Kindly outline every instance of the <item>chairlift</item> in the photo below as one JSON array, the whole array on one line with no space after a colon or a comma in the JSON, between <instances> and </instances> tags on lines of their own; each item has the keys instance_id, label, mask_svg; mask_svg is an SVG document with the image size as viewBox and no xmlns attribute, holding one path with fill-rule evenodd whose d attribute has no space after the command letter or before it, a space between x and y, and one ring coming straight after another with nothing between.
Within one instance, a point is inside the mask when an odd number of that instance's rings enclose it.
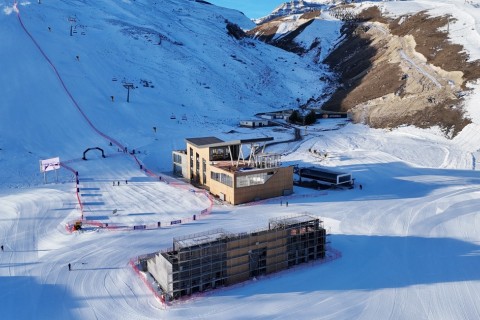
<instances>
[{"instance_id":1,"label":"chairlift","mask_svg":"<svg viewBox=\"0 0 480 320\"><path fill-rule=\"evenodd\" d=\"M170 117L170 119L176 119L176 116L172 113Z\"/></svg>"}]
</instances>

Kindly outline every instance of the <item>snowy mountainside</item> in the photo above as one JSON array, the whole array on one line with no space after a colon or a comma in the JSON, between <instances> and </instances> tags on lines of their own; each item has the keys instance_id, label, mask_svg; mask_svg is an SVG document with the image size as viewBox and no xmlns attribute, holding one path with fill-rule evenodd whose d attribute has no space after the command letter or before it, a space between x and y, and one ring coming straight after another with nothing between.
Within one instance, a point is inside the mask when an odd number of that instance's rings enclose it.
<instances>
[{"instance_id":1,"label":"snowy mountainside","mask_svg":"<svg viewBox=\"0 0 480 320\"><path fill-rule=\"evenodd\" d=\"M293 129L279 127L239 128L238 120L252 117L257 112L293 107L328 91L334 75L325 71L322 61L339 39L346 45L352 40L340 32L343 22L324 12L295 37L307 48L310 38L320 51L316 65L314 49L300 56L249 39L237 40L226 33L226 20L248 30L253 23L239 13L194 1L108 0L48 0L19 2L17 15L13 0L0 0L0 86L0 245L0 306L2 319L289 319L436 319L480 319L479 199L480 119L480 90L473 80L464 101L472 122L452 139L447 139L437 126L421 129L412 126L378 129L341 119L322 119L308 127L296 126L304 139L292 141ZM337 253L335 260L310 262L280 273L257 277L237 286L221 287L172 304L164 303L154 295L153 279L133 268L137 257L171 248L172 239L218 229L234 232L247 232L267 226L269 220L301 213L320 217L328 231L329 254ZM205 192L171 176L171 150L184 147L184 138L213 135L226 140L271 136L281 142L265 149L282 155L282 165L317 166L354 174L354 189L335 188L320 190L294 186L293 195L234 206L211 200ZM389 14L413 14L392 24L395 35L389 35L382 19L365 22L363 31L379 42L388 40L388 51L379 62L404 56L401 66L410 72L408 80L436 88L435 79L447 93L449 76L461 77L457 69L447 72L426 65L428 38L415 42L407 36L404 48L394 41L411 26L418 31L419 8L437 8L439 14L454 10L458 21L450 21L451 40L469 42L470 63L477 59L479 9L461 0L389 1ZM78 182L66 168L59 169L59 183L53 183L54 173L48 173L48 183L43 185L37 160L60 155L61 161L79 172ZM386 65L373 65L369 74L384 82L364 82L377 90L390 79L373 71ZM463 57L443 46L429 62L445 53L461 68ZM121 151L118 144L109 145L109 139L136 151L136 158ZM82 160L84 148L98 147L105 149L105 159L94 149ZM66 229L80 219L86 224L80 232ZM127 88L131 82L130 103L126 103ZM150 171L138 166L137 157Z\"/></svg>"},{"instance_id":2,"label":"snowy mountainside","mask_svg":"<svg viewBox=\"0 0 480 320\"><path fill-rule=\"evenodd\" d=\"M319 9L317 3L312 5L307 2L293 2L284 8L292 7L297 9L285 10L274 19L261 23L248 32L254 37L282 48L310 58L314 61L328 64L336 74L335 92L326 100L321 95L309 105L330 110L350 112L356 122L364 123L373 127L386 128L413 125L423 128L439 126L447 137L454 137L473 121L472 108L467 97L473 93L472 88L480 77L480 55L478 51L479 36L476 30L478 19L477 2L447 1L428 2L408 1L352 1L331 3ZM332 30L336 33L338 37L332 37Z\"/></svg>"},{"instance_id":3,"label":"snowy mountainside","mask_svg":"<svg viewBox=\"0 0 480 320\"><path fill-rule=\"evenodd\" d=\"M266 22L274 19L292 15L301 14L312 11L319 10L326 7L336 2L335 1L329 0L306 1L302 0L294 0L292 1L283 3L277 7L268 15L254 20L254 22L258 25L262 24Z\"/></svg>"},{"instance_id":4,"label":"snowy mountainside","mask_svg":"<svg viewBox=\"0 0 480 320\"><path fill-rule=\"evenodd\" d=\"M297 56L251 39L237 40L226 33L226 22L232 22L245 29L253 27L253 23L239 12L199 2L174 0L161 2L141 1L48 1L19 3L18 9L26 28L44 53L44 57L26 33L21 30L12 3L6 2L0 5L0 23L6 28L0 59L7 62L0 77L0 86L7 88L0 112L0 162L15 158L18 166L0 173L0 180L23 184L21 176L28 175L28 181L39 181L37 162L39 158L59 156L63 159L79 158L85 148L105 144L83 119L69 96L73 97L98 130L132 148L159 149L164 160L169 158L170 149L183 147L183 137L170 134L177 129L195 131L195 135L212 134L209 127L214 126L221 132L224 123L230 127L260 111L276 110L298 105L297 98L305 101L316 92L322 91L325 84L318 80L322 67L312 66ZM126 82L135 85L130 92L130 103L126 102ZM166 160L161 164L155 163L155 169L170 170ZM6 141L16 141L15 147L6 146ZM296 68L283 68L287 61ZM152 127L158 127L155 138ZM65 90L58 76L64 81ZM62 143L69 140L75 143Z\"/></svg>"}]
</instances>

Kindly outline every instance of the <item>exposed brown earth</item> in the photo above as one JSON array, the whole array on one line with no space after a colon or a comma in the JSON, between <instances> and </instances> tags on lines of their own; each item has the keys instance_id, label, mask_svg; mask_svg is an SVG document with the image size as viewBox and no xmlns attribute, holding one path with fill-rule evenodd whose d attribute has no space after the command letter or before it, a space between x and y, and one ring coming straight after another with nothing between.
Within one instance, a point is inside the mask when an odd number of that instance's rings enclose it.
<instances>
[{"instance_id":1,"label":"exposed brown earth","mask_svg":"<svg viewBox=\"0 0 480 320\"><path fill-rule=\"evenodd\" d=\"M464 117L462 109L462 91L466 90L466 82L480 78L480 61L469 62L461 46L449 42L447 32L438 30L447 25L449 17L430 17L424 12L392 20L382 17L378 8L372 7L358 15L356 22L345 25L343 32L348 38L325 60L340 76L342 85L324 106L326 110L350 111L355 121L365 123L373 127L385 128L409 124L424 128L439 125L448 136L454 136L464 128L470 121Z\"/></svg>"},{"instance_id":2,"label":"exposed brown earth","mask_svg":"<svg viewBox=\"0 0 480 320\"><path fill-rule=\"evenodd\" d=\"M354 120L378 128L396 127L402 125L413 125L424 128L434 126L440 126L447 136L452 137L462 130L470 121L464 117L462 97L467 89L467 82L480 78L480 61L470 61L462 46L449 42L446 30L450 17L431 17L425 12L393 19L383 16L378 8L373 6L356 15L352 5L334 7L331 13L346 21L342 31L346 39L324 60L339 76L340 86L322 107L327 110L350 112ZM277 41L272 40L282 22L281 18L270 21L248 32L269 43L299 54L305 53L308 49L302 48L295 43L294 38L320 15L320 10L302 14L298 29ZM317 99L311 99L308 104L318 105Z\"/></svg>"},{"instance_id":3,"label":"exposed brown earth","mask_svg":"<svg viewBox=\"0 0 480 320\"><path fill-rule=\"evenodd\" d=\"M255 37L263 41L271 44L281 48L285 50L299 54L305 53L306 49L300 46L295 43L294 38L298 36L305 28L313 22L315 18L319 16L321 12L319 11L312 11L301 15L299 19L299 26L293 31L278 39L273 39L279 27L283 22L282 18L278 18L270 21L267 23L260 25L253 29L248 31L247 34Z\"/></svg>"}]
</instances>

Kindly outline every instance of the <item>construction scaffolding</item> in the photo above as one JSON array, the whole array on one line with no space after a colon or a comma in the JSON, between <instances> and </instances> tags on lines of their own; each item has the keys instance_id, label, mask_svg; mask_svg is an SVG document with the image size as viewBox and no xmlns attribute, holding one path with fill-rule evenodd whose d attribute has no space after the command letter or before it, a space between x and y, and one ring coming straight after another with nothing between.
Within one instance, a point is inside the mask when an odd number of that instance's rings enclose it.
<instances>
[{"instance_id":1,"label":"construction scaffolding","mask_svg":"<svg viewBox=\"0 0 480 320\"><path fill-rule=\"evenodd\" d=\"M323 226L323 222L317 217L306 214L293 216L271 219L268 228L248 233L229 233L222 229L218 229L173 239L173 246L171 250L158 253L147 261L148 272L154 277L166 298L171 299L241 282L255 277L280 271L305 262L325 258L326 231Z\"/></svg>"}]
</instances>

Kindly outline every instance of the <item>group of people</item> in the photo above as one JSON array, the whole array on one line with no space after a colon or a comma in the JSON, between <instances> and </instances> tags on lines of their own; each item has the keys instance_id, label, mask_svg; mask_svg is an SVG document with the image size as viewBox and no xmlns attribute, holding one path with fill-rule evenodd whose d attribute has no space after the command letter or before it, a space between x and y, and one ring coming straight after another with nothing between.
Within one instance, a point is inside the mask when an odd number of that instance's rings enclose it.
<instances>
[{"instance_id":1,"label":"group of people","mask_svg":"<svg viewBox=\"0 0 480 320\"><path fill-rule=\"evenodd\" d=\"M117 181L113 181L113 186L118 185L116 186L120 186L120 181L115 182ZM125 184L128 184L128 180L125 180Z\"/></svg>"}]
</instances>

